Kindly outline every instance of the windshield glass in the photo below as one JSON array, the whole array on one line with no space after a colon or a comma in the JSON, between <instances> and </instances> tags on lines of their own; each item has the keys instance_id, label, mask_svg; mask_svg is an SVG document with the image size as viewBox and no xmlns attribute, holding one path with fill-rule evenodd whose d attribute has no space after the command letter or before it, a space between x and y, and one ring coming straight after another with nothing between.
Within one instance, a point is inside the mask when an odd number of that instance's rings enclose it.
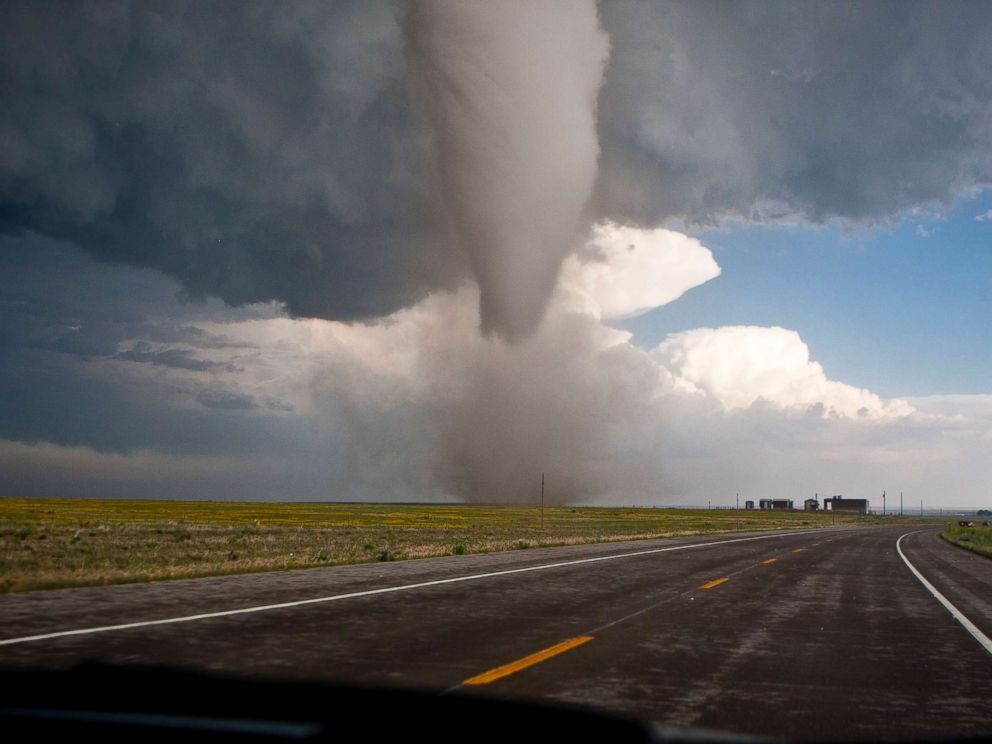
<instances>
[{"instance_id":1,"label":"windshield glass","mask_svg":"<svg viewBox=\"0 0 992 744\"><path fill-rule=\"evenodd\" d=\"M632 718L644 724L809 740L986 736L992 733L992 494L992 342L992 5L972 2L916 3L371 0L367 2L0 3L0 475L0 672L71 670L86 662L550 705Z\"/></svg>"}]
</instances>

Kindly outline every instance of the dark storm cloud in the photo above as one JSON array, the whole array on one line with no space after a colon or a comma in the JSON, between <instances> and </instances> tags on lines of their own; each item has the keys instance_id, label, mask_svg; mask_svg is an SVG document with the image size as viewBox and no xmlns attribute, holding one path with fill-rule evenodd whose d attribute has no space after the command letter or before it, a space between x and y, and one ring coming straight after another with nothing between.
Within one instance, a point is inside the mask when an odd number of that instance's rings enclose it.
<instances>
[{"instance_id":1,"label":"dark storm cloud","mask_svg":"<svg viewBox=\"0 0 992 744\"><path fill-rule=\"evenodd\" d=\"M259 407L253 396L220 389L206 389L197 394L197 401L205 407L226 410L252 410Z\"/></svg>"},{"instance_id":2,"label":"dark storm cloud","mask_svg":"<svg viewBox=\"0 0 992 744\"><path fill-rule=\"evenodd\" d=\"M232 365L195 358L189 350L173 348L157 350L147 342L139 341L129 349L118 353L113 358L193 371L204 371L216 369L223 369L227 371L236 371L236 367Z\"/></svg>"},{"instance_id":3,"label":"dark storm cloud","mask_svg":"<svg viewBox=\"0 0 992 744\"><path fill-rule=\"evenodd\" d=\"M199 349L244 349L246 345L203 330L187 322L191 319L221 321L275 316L279 309L269 306L231 310L216 303L185 302L180 298L175 283L155 272L103 264L81 254L69 245L35 235L18 238L0 235L0 349L28 348L43 349L79 356L108 357L120 354L135 361L182 364L178 350L188 355L189 349L169 349L170 344ZM155 352L164 352L156 361L150 355Z\"/></svg>"},{"instance_id":4,"label":"dark storm cloud","mask_svg":"<svg viewBox=\"0 0 992 744\"><path fill-rule=\"evenodd\" d=\"M0 10L0 226L7 232L31 230L73 242L102 259L158 269L178 278L190 296L217 296L233 304L272 299L285 302L292 313L340 319L382 316L466 275L464 254L451 249L433 167L432 134L412 105L404 42L405 5L365 1L326 3L5 3ZM613 50L599 102L600 161L593 215L648 225L676 216L705 221L735 214L759 220L785 215L874 221L931 202L946 202L992 175L992 14L987 3L656 3L616 0L598 7Z\"/></svg>"},{"instance_id":5,"label":"dark storm cloud","mask_svg":"<svg viewBox=\"0 0 992 744\"><path fill-rule=\"evenodd\" d=\"M247 427L211 414L219 407L253 410L232 391L225 399L224 381L243 371L234 359L255 349L190 324L195 320L220 323L276 316L278 311L272 307L229 309L216 302L178 302L176 282L155 272L100 263L61 243L34 236L21 239L0 236L0 439L52 442L63 445L85 445L115 452L154 446L181 452L253 451L282 440L282 422L268 419L263 426ZM278 413L288 404L266 400L266 410ZM181 371L181 380L163 379L159 372ZM126 375L119 367L127 361L133 368ZM219 361L200 358L201 353L219 356Z\"/></svg>"},{"instance_id":6,"label":"dark storm cloud","mask_svg":"<svg viewBox=\"0 0 992 744\"><path fill-rule=\"evenodd\" d=\"M383 2L272 4L172 2L43 5L7 2L0 10L3 109L0 115L0 223L8 231L26 228L75 242L100 258L156 268L179 278L191 296L218 296L233 304L276 299L298 314L343 318L375 317L408 303L459 273L437 257L445 242L432 232L422 167L424 143L409 104L397 10Z\"/></svg>"},{"instance_id":7,"label":"dark storm cloud","mask_svg":"<svg viewBox=\"0 0 992 744\"><path fill-rule=\"evenodd\" d=\"M103 451L127 452L142 448L157 448L168 452L185 454L252 453L274 450L288 450L286 426L273 417L252 427L217 414L217 406L208 404L222 399L224 392L207 381L193 381L181 386L167 384L148 376L124 380L89 369L85 361L36 349L0 350L0 438L28 442L44 441L64 445L85 445ZM196 396L209 389L205 403ZM241 405L240 410L250 410L249 406Z\"/></svg>"},{"instance_id":8,"label":"dark storm cloud","mask_svg":"<svg viewBox=\"0 0 992 744\"><path fill-rule=\"evenodd\" d=\"M232 341L207 332L200 328L194 326L171 323L165 324L160 321L156 323L141 323L132 325L133 334L151 341L166 343L183 343L192 345L202 349L221 348L247 348L247 344Z\"/></svg>"},{"instance_id":9,"label":"dark storm cloud","mask_svg":"<svg viewBox=\"0 0 992 744\"><path fill-rule=\"evenodd\" d=\"M986 3L844 3L840 2L714 3L659 3L622 0L599 6L614 49L600 103L601 158L599 211L619 219L648 223L673 215L706 222L733 213L752 219L801 216L817 222L833 217L867 221L885 220L902 211L933 202L945 203L992 178L992 8Z\"/></svg>"}]
</instances>

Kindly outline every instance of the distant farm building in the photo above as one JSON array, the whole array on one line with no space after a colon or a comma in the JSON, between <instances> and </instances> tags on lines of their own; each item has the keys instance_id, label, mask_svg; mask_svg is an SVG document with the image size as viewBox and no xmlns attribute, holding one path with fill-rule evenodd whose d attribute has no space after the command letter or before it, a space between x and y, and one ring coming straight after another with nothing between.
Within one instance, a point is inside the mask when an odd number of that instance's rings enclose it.
<instances>
[{"instance_id":1,"label":"distant farm building","mask_svg":"<svg viewBox=\"0 0 992 744\"><path fill-rule=\"evenodd\" d=\"M794 508L794 504L792 500L782 499L759 499L759 508L762 510L791 510Z\"/></svg>"},{"instance_id":2,"label":"distant farm building","mask_svg":"<svg viewBox=\"0 0 992 744\"><path fill-rule=\"evenodd\" d=\"M819 501L815 498L809 498L804 501L804 511L810 512L811 511L819 511Z\"/></svg>"},{"instance_id":3,"label":"distant farm building","mask_svg":"<svg viewBox=\"0 0 992 744\"><path fill-rule=\"evenodd\" d=\"M745 501L745 509L748 510L752 510L755 508L755 504L753 500L749 500Z\"/></svg>"},{"instance_id":4,"label":"distant farm building","mask_svg":"<svg viewBox=\"0 0 992 744\"><path fill-rule=\"evenodd\" d=\"M840 495L824 499L824 510L828 511L861 514L867 514L869 503L867 499L846 499Z\"/></svg>"}]
</instances>

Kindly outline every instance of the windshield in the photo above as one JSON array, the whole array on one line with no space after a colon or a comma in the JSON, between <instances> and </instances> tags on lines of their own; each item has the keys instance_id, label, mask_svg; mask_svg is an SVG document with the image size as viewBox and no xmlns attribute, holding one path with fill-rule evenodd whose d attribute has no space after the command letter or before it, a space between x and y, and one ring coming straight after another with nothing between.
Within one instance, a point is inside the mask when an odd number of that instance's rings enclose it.
<instances>
[{"instance_id":1,"label":"windshield","mask_svg":"<svg viewBox=\"0 0 992 744\"><path fill-rule=\"evenodd\" d=\"M372 1L368 2L0 4L0 142L0 671L69 670L86 661L571 707L663 726L809 740L986 736L992 733L991 393L992 241L992 7L985 3Z\"/></svg>"}]
</instances>

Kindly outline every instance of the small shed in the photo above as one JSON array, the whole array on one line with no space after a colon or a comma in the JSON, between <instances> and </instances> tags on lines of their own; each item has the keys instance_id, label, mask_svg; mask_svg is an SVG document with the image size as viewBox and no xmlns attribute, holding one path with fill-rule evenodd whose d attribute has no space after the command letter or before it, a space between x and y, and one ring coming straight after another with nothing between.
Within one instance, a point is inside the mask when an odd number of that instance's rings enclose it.
<instances>
[{"instance_id":1,"label":"small shed","mask_svg":"<svg viewBox=\"0 0 992 744\"><path fill-rule=\"evenodd\" d=\"M794 508L794 504L792 500L784 499L759 499L759 508L762 510L791 510Z\"/></svg>"},{"instance_id":2,"label":"small shed","mask_svg":"<svg viewBox=\"0 0 992 744\"><path fill-rule=\"evenodd\" d=\"M870 502L866 499L846 499L841 495L837 495L832 497L824 499L824 510L834 512L839 512L859 514L867 514Z\"/></svg>"}]
</instances>

